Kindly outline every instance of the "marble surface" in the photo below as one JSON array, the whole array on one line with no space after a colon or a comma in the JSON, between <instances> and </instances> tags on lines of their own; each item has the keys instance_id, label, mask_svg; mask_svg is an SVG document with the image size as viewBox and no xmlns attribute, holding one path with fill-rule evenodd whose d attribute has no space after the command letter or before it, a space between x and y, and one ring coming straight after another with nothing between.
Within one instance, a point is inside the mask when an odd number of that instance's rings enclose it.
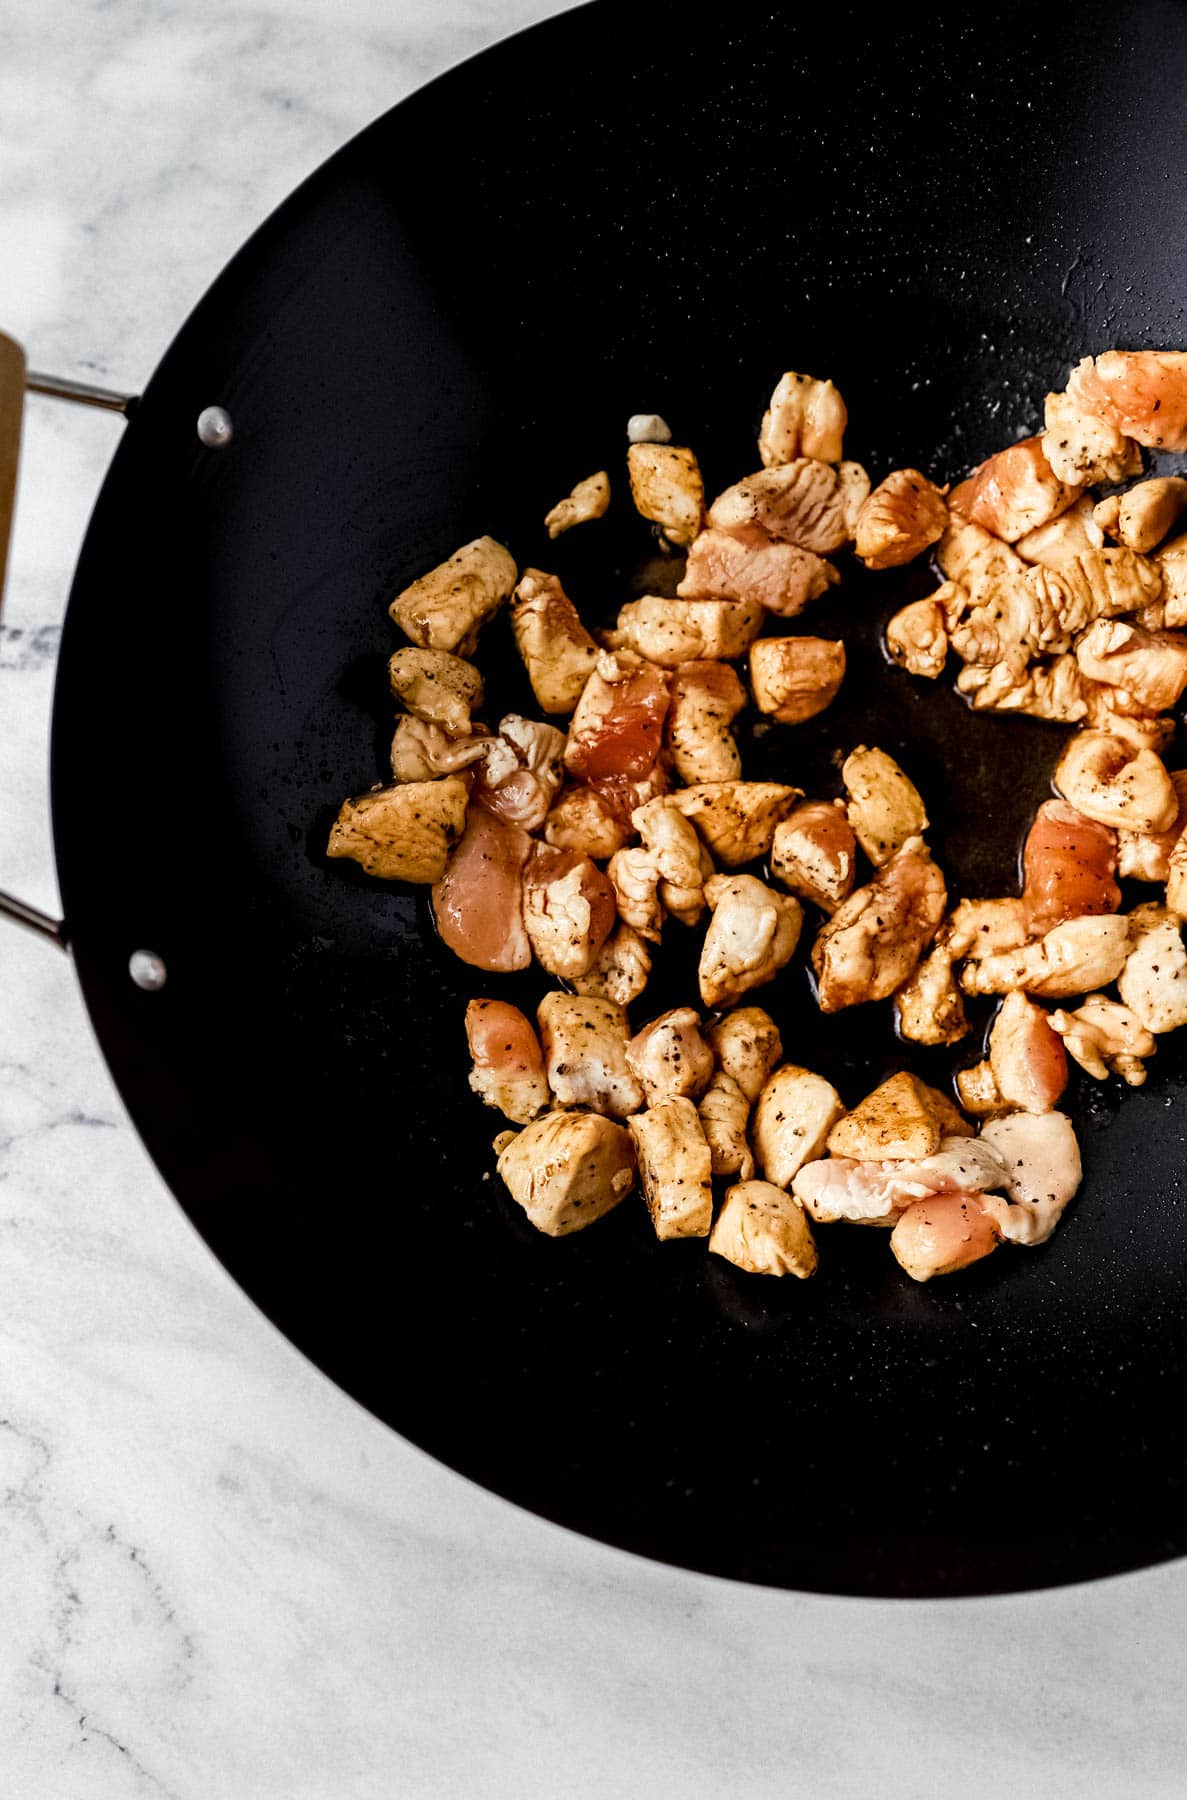
<instances>
[{"instance_id":1,"label":"marble surface","mask_svg":"<svg viewBox=\"0 0 1187 1800\"><path fill-rule=\"evenodd\" d=\"M362 1800L377 1796L933 1796L1172 1796L1186 1792L1187 1564L1055 1594L956 1604L861 1604L747 1589L646 1564L545 1525L461 1481L378 1426L311 1369L242 1298L173 1205L127 1123L90 1034L68 962L35 938L5 931L0 946L0 1788L11 1799ZM556 7L532 0L4 0L0 106L0 323L25 341L35 365L135 388L230 252L291 187L357 128L437 70ZM45 782L47 728L59 617L84 522L119 427L109 418L33 402L0 657L0 882L35 902L55 904Z\"/></svg>"}]
</instances>

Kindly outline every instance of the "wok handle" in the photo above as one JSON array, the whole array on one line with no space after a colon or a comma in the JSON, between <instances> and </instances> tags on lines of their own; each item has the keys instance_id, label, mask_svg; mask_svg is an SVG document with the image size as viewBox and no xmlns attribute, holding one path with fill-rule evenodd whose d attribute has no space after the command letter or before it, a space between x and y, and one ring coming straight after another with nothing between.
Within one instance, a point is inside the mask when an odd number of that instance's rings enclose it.
<instances>
[{"instance_id":1,"label":"wok handle","mask_svg":"<svg viewBox=\"0 0 1187 1800\"><path fill-rule=\"evenodd\" d=\"M137 397L28 370L24 350L15 340L0 331L0 602L2 597L15 505L20 442L26 393L35 393L128 415ZM62 948L67 948L66 923L8 894L0 891L0 914L36 931Z\"/></svg>"}]
</instances>

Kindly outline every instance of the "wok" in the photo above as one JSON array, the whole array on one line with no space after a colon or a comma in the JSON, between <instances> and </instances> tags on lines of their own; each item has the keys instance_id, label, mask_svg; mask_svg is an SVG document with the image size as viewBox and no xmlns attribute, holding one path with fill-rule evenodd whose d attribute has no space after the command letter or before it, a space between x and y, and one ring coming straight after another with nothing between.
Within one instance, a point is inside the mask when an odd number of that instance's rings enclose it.
<instances>
[{"instance_id":1,"label":"wok","mask_svg":"<svg viewBox=\"0 0 1187 1800\"><path fill-rule=\"evenodd\" d=\"M394 1429L481 1484L573 1529L672 1563L753 1581L858 1594L957 1594L1064 1583L1153 1562L1185 1549L1183 1053L1164 1039L1143 1091L1071 1090L1088 1172L1075 1207L1046 1249L999 1254L963 1277L918 1289L892 1264L881 1232L824 1232L820 1276L808 1284L747 1277L693 1243L656 1244L637 1200L572 1240L536 1237L491 1177L496 1119L468 1095L461 1014L475 992L534 1003L543 981L480 976L436 942L423 898L324 860L325 831L341 797L381 778L390 726L388 597L465 540L486 531L561 576L593 620L639 589L650 541L627 507L549 547L539 521L576 477L621 466L625 417L658 409L702 456L710 491L750 469L763 400L785 366L834 376L851 405L847 450L878 474L907 463L951 478L1031 425L1044 393L1085 350L1187 342L1187 11L1159 0L1125 8L1087 4L918 13L736 6L704 37L684 9L588 6L501 44L399 105L333 158L246 244L180 333L131 415L86 535L64 627L52 726L52 806L65 929L97 1034L136 1126L189 1218L249 1295L316 1364ZM952 693L883 665L879 623L931 577L850 575L807 627L848 636L851 670L839 703L818 723L750 740L746 768L836 793L835 748L880 742L921 784L956 892L1002 891L1061 741L1053 727L972 716ZM822 1020L799 972L768 991L790 1054L835 1079L851 1102L903 1059L882 1007ZM530 703L502 620L479 653L496 707ZM194 421L211 404L227 409L230 441L202 442ZM676 948L645 1003L689 990Z\"/></svg>"}]
</instances>

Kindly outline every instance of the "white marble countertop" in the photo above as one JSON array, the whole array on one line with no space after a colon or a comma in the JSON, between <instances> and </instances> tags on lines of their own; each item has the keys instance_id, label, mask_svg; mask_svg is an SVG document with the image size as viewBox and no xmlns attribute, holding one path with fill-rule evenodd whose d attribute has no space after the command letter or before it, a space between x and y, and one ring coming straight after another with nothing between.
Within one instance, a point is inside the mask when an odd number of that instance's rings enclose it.
<instances>
[{"instance_id":1,"label":"white marble countertop","mask_svg":"<svg viewBox=\"0 0 1187 1800\"><path fill-rule=\"evenodd\" d=\"M749 1589L638 1562L537 1521L438 1467L357 1409L298 1356L232 1285L168 1196L128 1124L91 1037L68 961L34 938L7 930L0 940L0 1791L13 1799L370 1800L376 1796L807 1796L1180 1796L1187 1791L1187 1563L1049 1595L964 1603L867 1604ZM403 93L485 43L559 8L539 0L6 0L0 86L0 323L27 344L34 365L135 389L229 254L303 175ZM0 655L0 884L52 909L55 899L44 774L58 620L86 517L119 428L109 417L33 402Z\"/></svg>"}]
</instances>

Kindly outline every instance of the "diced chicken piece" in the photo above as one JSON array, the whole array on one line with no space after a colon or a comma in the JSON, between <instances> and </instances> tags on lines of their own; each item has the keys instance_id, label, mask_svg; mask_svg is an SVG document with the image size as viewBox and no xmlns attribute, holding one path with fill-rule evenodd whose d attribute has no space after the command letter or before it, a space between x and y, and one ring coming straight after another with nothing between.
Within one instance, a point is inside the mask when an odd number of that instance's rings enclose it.
<instances>
[{"instance_id":1,"label":"diced chicken piece","mask_svg":"<svg viewBox=\"0 0 1187 1800\"><path fill-rule=\"evenodd\" d=\"M698 970L701 998L707 1007L730 1006L750 990L769 981L789 962L798 942L804 915L797 900L776 893L755 877L746 875L714 875L705 883L704 896L714 912L704 939Z\"/></svg>"},{"instance_id":2,"label":"diced chicken piece","mask_svg":"<svg viewBox=\"0 0 1187 1800\"><path fill-rule=\"evenodd\" d=\"M1158 714L1175 706L1187 686L1187 639L1172 633L1153 633L1127 621L1116 619L1096 621L1079 640L1075 654L1082 672L1092 680L1122 688L1136 700L1143 711Z\"/></svg>"},{"instance_id":3,"label":"diced chicken piece","mask_svg":"<svg viewBox=\"0 0 1187 1800\"><path fill-rule=\"evenodd\" d=\"M517 580L516 564L506 549L487 535L465 545L446 561L412 583L392 601L389 609L392 619L414 643L425 648L448 651L465 658L473 651L482 627L509 597Z\"/></svg>"},{"instance_id":4,"label":"diced chicken piece","mask_svg":"<svg viewBox=\"0 0 1187 1800\"><path fill-rule=\"evenodd\" d=\"M950 514L948 527L938 545L935 559L947 581L958 583L975 603L997 583L1024 574L1027 566L1017 552L990 531L962 516L950 499Z\"/></svg>"},{"instance_id":5,"label":"diced chicken piece","mask_svg":"<svg viewBox=\"0 0 1187 1800\"><path fill-rule=\"evenodd\" d=\"M902 1214L891 1233L890 1247L898 1263L911 1278L921 1283L937 1276L956 1272L993 1253L1000 1241L996 1222L976 1194L953 1194L917 1201Z\"/></svg>"},{"instance_id":6,"label":"diced chicken piece","mask_svg":"<svg viewBox=\"0 0 1187 1800\"><path fill-rule=\"evenodd\" d=\"M859 1161L919 1160L937 1151L943 1133L926 1086L910 1073L902 1070L879 1085L833 1127L826 1142L830 1154Z\"/></svg>"},{"instance_id":7,"label":"diced chicken piece","mask_svg":"<svg viewBox=\"0 0 1187 1800\"><path fill-rule=\"evenodd\" d=\"M555 848L576 850L597 860L607 860L632 840L634 833L630 826L622 822L605 802L597 790L587 786L574 786L563 791L552 807L544 823L544 839Z\"/></svg>"},{"instance_id":8,"label":"diced chicken piece","mask_svg":"<svg viewBox=\"0 0 1187 1800\"><path fill-rule=\"evenodd\" d=\"M857 1003L888 998L912 973L942 920L947 901L944 879L921 839L909 839L872 882L852 894L820 931L812 952L812 965L817 977L818 999L822 1011L829 1013Z\"/></svg>"},{"instance_id":9,"label":"diced chicken piece","mask_svg":"<svg viewBox=\"0 0 1187 1800\"><path fill-rule=\"evenodd\" d=\"M621 1007L629 1006L644 990L651 968L651 959L644 940L627 924L619 923L607 939L585 975L574 979L573 986L579 994L611 1000Z\"/></svg>"},{"instance_id":10,"label":"diced chicken piece","mask_svg":"<svg viewBox=\"0 0 1187 1800\"><path fill-rule=\"evenodd\" d=\"M940 945L926 955L913 973L894 994L898 1034L907 1041L933 1047L957 1042L967 1034L969 1026L960 989L955 978L951 954Z\"/></svg>"},{"instance_id":11,"label":"diced chicken piece","mask_svg":"<svg viewBox=\"0 0 1187 1800\"><path fill-rule=\"evenodd\" d=\"M930 1108L940 1126L942 1139L974 1136L974 1128L948 1094L926 1083L917 1082L918 1091Z\"/></svg>"},{"instance_id":12,"label":"diced chicken piece","mask_svg":"<svg viewBox=\"0 0 1187 1800\"><path fill-rule=\"evenodd\" d=\"M438 931L445 945L464 962L497 973L527 968L531 961L531 946L523 923L523 871L534 844L520 827L499 821L482 808L471 808L464 834L432 892L432 906Z\"/></svg>"},{"instance_id":13,"label":"diced chicken piece","mask_svg":"<svg viewBox=\"0 0 1187 1800\"><path fill-rule=\"evenodd\" d=\"M473 665L447 652L409 646L395 653L389 660L389 676L392 692L415 718L438 726L451 737L464 736L471 731L471 712L481 705L483 694L482 676Z\"/></svg>"},{"instance_id":14,"label":"diced chicken piece","mask_svg":"<svg viewBox=\"0 0 1187 1800\"><path fill-rule=\"evenodd\" d=\"M1082 916L1117 912L1121 894L1115 879L1117 864L1116 837L1109 828L1086 817L1066 801L1050 800L1039 806L1023 849L1023 898L1032 932L1040 933L1065 920Z\"/></svg>"},{"instance_id":15,"label":"diced chicken piece","mask_svg":"<svg viewBox=\"0 0 1187 1800\"><path fill-rule=\"evenodd\" d=\"M776 825L770 856L771 871L775 878L797 895L831 914L851 894L856 874L857 848L856 839L843 802L813 801L797 805Z\"/></svg>"},{"instance_id":16,"label":"diced chicken piece","mask_svg":"<svg viewBox=\"0 0 1187 1800\"><path fill-rule=\"evenodd\" d=\"M1187 626L1187 533L1183 533L1162 548L1154 559L1156 567L1162 578L1163 625L1169 629Z\"/></svg>"},{"instance_id":17,"label":"diced chicken piece","mask_svg":"<svg viewBox=\"0 0 1187 1800\"><path fill-rule=\"evenodd\" d=\"M473 799L501 819L533 832L544 823L562 783L562 760L566 744L564 733L545 723L512 714L501 719L497 736L485 740L484 756L476 763Z\"/></svg>"},{"instance_id":18,"label":"diced chicken piece","mask_svg":"<svg viewBox=\"0 0 1187 1800\"><path fill-rule=\"evenodd\" d=\"M546 515L544 523L550 539L554 539L580 523L594 520L603 516L609 507L611 492L607 471L600 471L576 483L569 495L554 505Z\"/></svg>"},{"instance_id":19,"label":"diced chicken piece","mask_svg":"<svg viewBox=\"0 0 1187 1800\"><path fill-rule=\"evenodd\" d=\"M1158 1036L1187 1024L1187 951L1182 940L1182 919L1159 905L1149 904L1136 908L1129 918L1132 948L1116 982L1121 1001L1147 1030Z\"/></svg>"},{"instance_id":20,"label":"diced chicken piece","mask_svg":"<svg viewBox=\"0 0 1187 1800\"><path fill-rule=\"evenodd\" d=\"M653 853L638 845L623 849L613 855L608 865L607 874L615 890L617 910L620 920L643 938L659 944L661 940L664 914L659 895L660 871Z\"/></svg>"},{"instance_id":21,"label":"diced chicken piece","mask_svg":"<svg viewBox=\"0 0 1187 1800\"><path fill-rule=\"evenodd\" d=\"M1133 699L1122 690L1082 678L1082 691L1086 705L1086 723L1089 728L1117 737L1134 749L1145 749L1160 755L1174 736L1174 720L1137 713Z\"/></svg>"},{"instance_id":22,"label":"diced chicken piece","mask_svg":"<svg viewBox=\"0 0 1187 1800\"><path fill-rule=\"evenodd\" d=\"M1038 1246L1049 1239L1065 1208L1080 1186L1082 1167L1079 1149L1072 1123L1063 1113L1051 1112L1039 1115L1017 1112L985 1123L979 1141L989 1146L1000 1158L1006 1173L1004 1185L1010 1200L989 1196L984 1202L1004 1240L1024 1246Z\"/></svg>"},{"instance_id":23,"label":"diced chicken piece","mask_svg":"<svg viewBox=\"0 0 1187 1800\"><path fill-rule=\"evenodd\" d=\"M735 1008L709 1029L706 1035L714 1050L720 1069L736 1083L750 1104L757 1101L770 1075L782 1056L781 1036L773 1020L764 1009L754 1006Z\"/></svg>"},{"instance_id":24,"label":"diced chicken piece","mask_svg":"<svg viewBox=\"0 0 1187 1800\"><path fill-rule=\"evenodd\" d=\"M1054 722L1074 724L1084 720L1088 711L1083 677L1074 656L1066 653L1046 661L1027 663L1020 668L1008 661L990 667L970 664L960 671L956 683L958 691L970 698L973 709L1018 713Z\"/></svg>"},{"instance_id":25,"label":"diced chicken piece","mask_svg":"<svg viewBox=\"0 0 1187 1800\"><path fill-rule=\"evenodd\" d=\"M1105 419L1083 408L1073 393L1048 393L1045 403L1045 430L1041 439L1044 455L1057 478L1070 486L1084 486L1125 481L1141 471L1141 457L1138 445Z\"/></svg>"},{"instance_id":26,"label":"diced chicken piece","mask_svg":"<svg viewBox=\"0 0 1187 1800\"><path fill-rule=\"evenodd\" d=\"M1072 738L1059 761L1053 779L1057 790L1085 817L1106 826L1140 832L1165 830L1173 823L1178 811L1178 796L1163 763L1151 750L1135 750L1115 735L1083 730Z\"/></svg>"},{"instance_id":27,"label":"diced chicken piece","mask_svg":"<svg viewBox=\"0 0 1187 1800\"><path fill-rule=\"evenodd\" d=\"M989 458L953 490L948 500L952 510L1010 544L1043 525L1073 505L1080 488L1060 481L1046 458L1040 436L1026 438Z\"/></svg>"},{"instance_id":28,"label":"diced chicken piece","mask_svg":"<svg viewBox=\"0 0 1187 1800\"><path fill-rule=\"evenodd\" d=\"M667 717L666 742L679 778L687 784L733 780L741 774L741 757L730 726L746 704L746 693L735 671L722 661L694 660L677 666L672 682L670 710Z\"/></svg>"},{"instance_id":29,"label":"diced chicken piece","mask_svg":"<svg viewBox=\"0 0 1187 1800\"><path fill-rule=\"evenodd\" d=\"M789 462L798 457L811 457L827 463L839 462L842 454L842 439L848 416L844 401L833 383L788 371L780 378L763 419L759 437L760 456L764 466L770 467Z\"/></svg>"},{"instance_id":30,"label":"diced chicken piece","mask_svg":"<svg viewBox=\"0 0 1187 1800\"><path fill-rule=\"evenodd\" d=\"M936 942L954 961L969 957L978 958L1016 949L1025 944L1034 934L1029 908L1021 898L1006 898L984 900L974 899L959 902L940 931Z\"/></svg>"},{"instance_id":31,"label":"diced chicken piece","mask_svg":"<svg viewBox=\"0 0 1187 1800\"><path fill-rule=\"evenodd\" d=\"M468 795L466 782L453 776L441 780L403 783L376 789L343 803L330 831L326 857L354 859L370 876L427 885L441 880L452 849L462 836L466 822Z\"/></svg>"},{"instance_id":32,"label":"diced chicken piece","mask_svg":"<svg viewBox=\"0 0 1187 1800\"><path fill-rule=\"evenodd\" d=\"M661 1240L709 1235L712 1219L711 1157L695 1106L688 1098L673 1097L635 1115L628 1124L636 1148L641 1186L656 1235Z\"/></svg>"},{"instance_id":33,"label":"diced chicken piece","mask_svg":"<svg viewBox=\"0 0 1187 1800\"><path fill-rule=\"evenodd\" d=\"M750 673L755 702L759 711L785 724L798 724L816 716L832 704L845 675L846 656L843 642L813 637L784 636L759 639L750 646Z\"/></svg>"},{"instance_id":34,"label":"diced chicken piece","mask_svg":"<svg viewBox=\"0 0 1187 1800\"><path fill-rule=\"evenodd\" d=\"M630 651L600 652L575 710L563 761L571 776L584 780L614 777L641 778L649 773L659 753L669 698L667 675Z\"/></svg>"},{"instance_id":35,"label":"diced chicken piece","mask_svg":"<svg viewBox=\"0 0 1187 1800\"><path fill-rule=\"evenodd\" d=\"M748 1272L776 1276L790 1274L802 1279L813 1275L818 1265L817 1249L806 1215L794 1197L765 1181L745 1180L729 1188L721 1211L710 1235L709 1250Z\"/></svg>"},{"instance_id":36,"label":"diced chicken piece","mask_svg":"<svg viewBox=\"0 0 1187 1800\"><path fill-rule=\"evenodd\" d=\"M855 536L855 552L867 568L878 570L901 566L915 559L943 536L948 524L948 507L943 495L935 485L914 468L894 471L875 488L865 503L858 518Z\"/></svg>"},{"instance_id":37,"label":"diced chicken piece","mask_svg":"<svg viewBox=\"0 0 1187 1800\"><path fill-rule=\"evenodd\" d=\"M1052 1029L1045 1011L1018 991L1007 993L992 1027L989 1040L989 1062L999 1093L1011 1108L1033 1113L1050 1112L1056 1107L1068 1082L1067 1056L1060 1038Z\"/></svg>"},{"instance_id":38,"label":"diced chicken piece","mask_svg":"<svg viewBox=\"0 0 1187 1800\"><path fill-rule=\"evenodd\" d=\"M1146 1080L1145 1060L1157 1050L1154 1036L1126 1006L1101 994L1089 995L1074 1011L1055 1009L1049 1017L1049 1025L1062 1038L1067 1053L1094 1079L1104 1080L1113 1072L1130 1086L1141 1086Z\"/></svg>"},{"instance_id":39,"label":"diced chicken piece","mask_svg":"<svg viewBox=\"0 0 1187 1800\"><path fill-rule=\"evenodd\" d=\"M1005 994L1016 988L1044 998L1061 998L1086 993L1115 979L1124 965L1129 948L1129 922L1124 916L1107 915L1075 918L1057 926L1036 941L1014 951L991 955L966 963L961 975L962 986L969 994Z\"/></svg>"},{"instance_id":40,"label":"diced chicken piece","mask_svg":"<svg viewBox=\"0 0 1187 1800\"><path fill-rule=\"evenodd\" d=\"M1026 534L1015 543L1015 551L1028 563L1057 568L1066 561L1085 552L1103 549L1105 542L1104 532L1095 520L1093 498L1085 493L1069 509L1050 522Z\"/></svg>"},{"instance_id":41,"label":"diced chicken piece","mask_svg":"<svg viewBox=\"0 0 1187 1800\"><path fill-rule=\"evenodd\" d=\"M630 817L638 807L669 792L672 784L665 756L661 754L646 775L638 778L621 777L606 777L593 780L589 784L603 807L620 822L629 835L628 842L636 835Z\"/></svg>"},{"instance_id":42,"label":"diced chicken piece","mask_svg":"<svg viewBox=\"0 0 1187 1800\"><path fill-rule=\"evenodd\" d=\"M570 714L576 706L596 663L597 645L582 624L576 608L556 576L528 568L518 583L511 608L511 622L517 648L526 668L538 704L545 713Z\"/></svg>"},{"instance_id":43,"label":"diced chicken piece","mask_svg":"<svg viewBox=\"0 0 1187 1800\"><path fill-rule=\"evenodd\" d=\"M1161 543L1187 505L1187 481L1180 477L1159 477L1139 483L1120 496L1113 496L1097 505L1094 516L1099 526L1122 544L1138 553L1150 552Z\"/></svg>"},{"instance_id":44,"label":"diced chicken piece","mask_svg":"<svg viewBox=\"0 0 1187 1800\"><path fill-rule=\"evenodd\" d=\"M942 1138L937 1151L924 1159L896 1162L861 1162L837 1156L808 1162L794 1177L791 1190L816 1222L891 1225L909 1207L919 1200L951 1194L981 1193L1005 1185L1004 1169L997 1154L978 1140L960 1136Z\"/></svg>"},{"instance_id":45,"label":"diced chicken piece","mask_svg":"<svg viewBox=\"0 0 1187 1800\"><path fill-rule=\"evenodd\" d=\"M533 1026L519 1009L501 1000L472 1000L466 1008L465 1025L473 1065L469 1079L470 1088L489 1105L517 1124L526 1124L548 1108L551 1099L540 1044Z\"/></svg>"},{"instance_id":46,"label":"diced chicken piece","mask_svg":"<svg viewBox=\"0 0 1187 1800\"><path fill-rule=\"evenodd\" d=\"M862 465L854 461L841 461L836 469L841 491L843 515L845 521L847 538L852 540L856 531L858 518L871 489L870 477Z\"/></svg>"},{"instance_id":47,"label":"diced chicken piece","mask_svg":"<svg viewBox=\"0 0 1187 1800\"><path fill-rule=\"evenodd\" d=\"M850 536L846 520L846 495L837 472L824 461L801 457L790 462L766 469L747 477L725 491L715 500L706 517L710 530L745 534L757 528L771 538L790 543L824 556L841 548Z\"/></svg>"},{"instance_id":48,"label":"diced chicken piece","mask_svg":"<svg viewBox=\"0 0 1187 1800\"><path fill-rule=\"evenodd\" d=\"M994 1115L1005 1110L1006 1104L999 1090L989 1060L984 1060L973 1066L959 1071L955 1079L961 1106L968 1112L981 1117Z\"/></svg>"},{"instance_id":49,"label":"diced chicken piece","mask_svg":"<svg viewBox=\"0 0 1187 1800\"><path fill-rule=\"evenodd\" d=\"M739 1174L745 1182L754 1174L754 1160L746 1137L751 1104L736 1081L722 1070L717 1070L699 1103L698 1114L710 1150L712 1173L716 1176Z\"/></svg>"},{"instance_id":50,"label":"diced chicken piece","mask_svg":"<svg viewBox=\"0 0 1187 1800\"><path fill-rule=\"evenodd\" d=\"M1187 450L1187 353L1178 351L1111 351L1094 358L1086 357L1074 369L1067 385L1067 393L1082 411L1105 420L1127 436L1150 448L1177 451Z\"/></svg>"},{"instance_id":51,"label":"diced chicken piece","mask_svg":"<svg viewBox=\"0 0 1187 1800\"><path fill-rule=\"evenodd\" d=\"M1035 597L1037 609L1044 621L1046 648L1065 649L1068 641L1097 620L1137 612L1159 598L1164 577L1160 565L1125 548L1109 548L1072 554L1055 568L1031 567L1024 580Z\"/></svg>"},{"instance_id":52,"label":"diced chicken piece","mask_svg":"<svg viewBox=\"0 0 1187 1800\"><path fill-rule=\"evenodd\" d=\"M933 679L943 673L950 647L947 629L946 601L954 596L944 591L956 589L956 584L948 583L936 595L908 604L892 617L886 628L886 648L893 660L913 675Z\"/></svg>"},{"instance_id":53,"label":"diced chicken piece","mask_svg":"<svg viewBox=\"0 0 1187 1800\"><path fill-rule=\"evenodd\" d=\"M690 545L700 528L704 505L704 486L696 457L690 448L652 442L630 444L627 459L631 494L636 510L646 519L657 525L669 543L679 546Z\"/></svg>"},{"instance_id":54,"label":"diced chicken piece","mask_svg":"<svg viewBox=\"0 0 1187 1800\"><path fill-rule=\"evenodd\" d=\"M770 850L776 825L793 803L801 797L800 790L773 782L734 781L699 784L676 791L668 800L690 821L716 861L730 870L767 854Z\"/></svg>"},{"instance_id":55,"label":"diced chicken piece","mask_svg":"<svg viewBox=\"0 0 1187 1800\"><path fill-rule=\"evenodd\" d=\"M391 747L391 768L396 782L427 782L447 774L455 774L485 756L489 740L485 734L453 739L439 726L405 713L398 720Z\"/></svg>"},{"instance_id":56,"label":"diced chicken piece","mask_svg":"<svg viewBox=\"0 0 1187 1800\"><path fill-rule=\"evenodd\" d=\"M778 1187L788 1189L803 1166L821 1155L831 1130L844 1111L838 1092L824 1078L800 1066L785 1064L774 1072L763 1087L755 1108L752 1136L757 1162L766 1179Z\"/></svg>"},{"instance_id":57,"label":"diced chicken piece","mask_svg":"<svg viewBox=\"0 0 1187 1800\"><path fill-rule=\"evenodd\" d=\"M895 761L883 750L862 745L849 754L842 767L842 779L849 797L848 816L859 844L877 868L890 861L910 838L919 837L929 823L921 795Z\"/></svg>"},{"instance_id":58,"label":"diced chicken piece","mask_svg":"<svg viewBox=\"0 0 1187 1800\"><path fill-rule=\"evenodd\" d=\"M660 875L659 899L665 911L686 925L696 924L704 909L703 885L707 877L713 873L713 866L693 827L675 803L673 796L666 796L646 803L632 814L632 823L641 835L644 849L652 856Z\"/></svg>"},{"instance_id":59,"label":"diced chicken piece","mask_svg":"<svg viewBox=\"0 0 1187 1800\"><path fill-rule=\"evenodd\" d=\"M522 1207L533 1226L551 1236L562 1236L585 1227L615 1208L635 1185L635 1156L630 1134L620 1125L591 1113L553 1111L512 1135L498 1157L498 1171L513 1199Z\"/></svg>"},{"instance_id":60,"label":"diced chicken piece","mask_svg":"<svg viewBox=\"0 0 1187 1800\"><path fill-rule=\"evenodd\" d=\"M627 426L627 438L630 443L669 443L672 435L668 422L661 416L655 413L635 413L630 416Z\"/></svg>"},{"instance_id":61,"label":"diced chicken piece","mask_svg":"<svg viewBox=\"0 0 1187 1800\"><path fill-rule=\"evenodd\" d=\"M744 655L761 628L766 615L759 600L677 599L647 596L620 607L612 640L620 648L632 651L667 670L695 660L735 660Z\"/></svg>"},{"instance_id":62,"label":"diced chicken piece","mask_svg":"<svg viewBox=\"0 0 1187 1800\"><path fill-rule=\"evenodd\" d=\"M690 1007L681 1007L664 1013L644 1026L627 1044L626 1054L629 1065L643 1086L647 1106L654 1106L662 1099L674 1096L696 1099L704 1092L714 1074L715 1060L712 1050L702 1035L699 1015Z\"/></svg>"},{"instance_id":63,"label":"diced chicken piece","mask_svg":"<svg viewBox=\"0 0 1187 1800\"><path fill-rule=\"evenodd\" d=\"M537 1013L549 1085L560 1107L584 1106L597 1113L621 1118L636 1112L644 1105L644 1090L627 1063L626 1050L629 1028L624 1008L607 999L551 991L542 998Z\"/></svg>"},{"instance_id":64,"label":"diced chicken piece","mask_svg":"<svg viewBox=\"0 0 1187 1800\"><path fill-rule=\"evenodd\" d=\"M710 529L699 534L689 551L685 573L677 587L678 596L693 599L714 598L759 605L767 611L784 618L794 617L840 579L834 566L815 553L786 542L776 542L757 529L729 533Z\"/></svg>"},{"instance_id":65,"label":"diced chicken piece","mask_svg":"<svg viewBox=\"0 0 1187 1800\"><path fill-rule=\"evenodd\" d=\"M1118 850L1117 871L1120 877L1155 882L1167 882L1171 879L1172 854L1187 824L1187 770L1170 771L1170 778L1179 801L1179 809L1175 819L1166 831L1155 833L1135 833L1122 831L1116 834ZM1179 906L1172 906L1172 910L1179 911Z\"/></svg>"},{"instance_id":66,"label":"diced chicken piece","mask_svg":"<svg viewBox=\"0 0 1187 1800\"><path fill-rule=\"evenodd\" d=\"M548 972L563 980L573 980L587 973L616 922L616 898L614 886L589 858L572 851L537 844L525 870L523 912L524 923L535 957Z\"/></svg>"}]
</instances>

